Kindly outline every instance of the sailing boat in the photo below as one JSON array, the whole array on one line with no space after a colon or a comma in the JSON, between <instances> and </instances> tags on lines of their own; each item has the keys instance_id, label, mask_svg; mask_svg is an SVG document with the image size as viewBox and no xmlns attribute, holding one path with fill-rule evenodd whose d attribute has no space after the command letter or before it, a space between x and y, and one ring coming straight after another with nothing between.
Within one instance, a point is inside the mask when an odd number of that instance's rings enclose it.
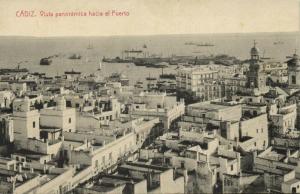
<instances>
[{"instance_id":1,"label":"sailing boat","mask_svg":"<svg viewBox=\"0 0 300 194\"><path fill-rule=\"evenodd\" d=\"M93 46L90 42L87 48L88 49L93 49Z\"/></svg>"}]
</instances>

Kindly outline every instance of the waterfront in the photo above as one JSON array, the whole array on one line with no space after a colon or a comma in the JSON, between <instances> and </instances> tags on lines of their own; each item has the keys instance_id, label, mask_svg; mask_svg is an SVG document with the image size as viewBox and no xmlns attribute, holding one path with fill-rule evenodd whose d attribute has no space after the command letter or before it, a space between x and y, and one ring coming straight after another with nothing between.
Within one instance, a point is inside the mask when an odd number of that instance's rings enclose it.
<instances>
[{"instance_id":1,"label":"waterfront","mask_svg":"<svg viewBox=\"0 0 300 194\"><path fill-rule=\"evenodd\" d=\"M285 61L287 55L291 55L295 50L300 48L297 42L299 35L295 33L291 33L271 34L268 33L264 34L230 34L208 35L174 35L154 36L104 37L71 37L67 38L61 37L44 38L22 37L1 37L0 58L0 66L4 68L8 67L12 68L18 66L27 68L31 71L41 72L51 76L61 74L65 71L69 70L80 71L86 74L94 73L97 70L99 62L103 57L112 57L121 56L122 50L131 49L141 49L143 45L147 45L147 52L164 56L179 55L200 55L225 54L236 57L240 59L247 59L249 47L244 45L252 45L253 40L256 40L261 50L261 54L265 57L272 57L274 60ZM138 67L132 64L125 64L103 63L103 69L106 75L116 72L122 73L127 76L132 81L142 80L149 75L156 77L161 73L161 69ZM53 55L58 55L50 66L39 66L39 60L44 57L52 56ZM201 47L185 45L186 42L208 42L216 45L212 47ZM79 54L82 56L80 60L71 60L67 58L73 54ZM164 69L164 73L174 73L176 66L171 66ZM94 49L86 49L91 43ZM273 44L278 41L282 41L284 44Z\"/></svg>"}]
</instances>

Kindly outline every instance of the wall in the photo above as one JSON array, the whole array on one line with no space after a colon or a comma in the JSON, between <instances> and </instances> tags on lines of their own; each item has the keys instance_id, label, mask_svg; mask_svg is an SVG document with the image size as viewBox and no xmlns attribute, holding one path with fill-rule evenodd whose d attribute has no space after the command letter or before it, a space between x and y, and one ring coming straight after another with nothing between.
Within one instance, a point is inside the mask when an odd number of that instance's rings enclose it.
<instances>
[{"instance_id":1,"label":"wall","mask_svg":"<svg viewBox=\"0 0 300 194\"><path fill-rule=\"evenodd\" d=\"M54 156L55 157L56 157L62 146L62 142L60 141L56 143L52 144L47 143L49 142L44 142L40 140L32 139L27 139L24 141L18 141L17 144L20 149L24 149L44 154L49 154Z\"/></svg>"},{"instance_id":2,"label":"wall","mask_svg":"<svg viewBox=\"0 0 300 194\"><path fill-rule=\"evenodd\" d=\"M39 139L40 135L39 126L39 121L40 115L37 110L32 110L34 111L20 112L14 112L13 115L12 120L13 118L14 134L15 140L22 141L26 139L27 138L34 138Z\"/></svg>"},{"instance_id":3,"label":"wall","mask_svg":"<svg viewBox=\"0 0 300 194\"><path fill-rule=\"evenodd\" d=\"M264 148L268 147L268 125L267 114L263 114L258 116L241 122L240 124L241 136L258 137L256 144L257 149L266 149Z\"/></svg>"},{"instance_id":4,"label":"wall","mask_svg":"<svg viewBox=\"0 0 300 194\"><path fill-rule=\"evenodd\" d=\"M116 163L119 158L124 156L124 155L129 153L136 149L136 135L133 133L129 133L119 138L114 141L107 144L98 149L93 151L92 156L92 166L93 166L95 170L100 169L103 167L107 167L112 165ZM103 157L105 157L105 163L103 163ZM96 166L97 162L98 160L98 167ZM111 160L109 157L111 154Z\"/></svg>"},{"instance_id":5,"label":"wall","mask_svg":"<svg viewBox=\"0 0 300 194\"><path fill-rule=\"evenodd\" d=\"M76 123L76 129L80 130L80 129L84 128L82 129L95 129L100 128L100 121L96 118L91 115L85 115L77 114Z\"/></svg>"},{"instance_id":6,"label":"wall","mask_svg":"<svg viewBox=\"0 0 300 194\"><path fill-rule=\"evenodd\" d=\"M199 193L213 193L213 186L215 185L216 181L216 171L215 171L209 167L208 163L204 162L200 162L202 163L198 163L198 167L196 173L196 177L198 188Z\"/></svg>"},{"instance_id":7,"label":"wall","mask_svg":"<svg viewBox=\"0 0 300 194\"><path fill-rule=\"evenodd\" d=\"M56 177L49 181L45 184L41 186L37 189L37 193L43 193L60 192L61 188L65 189L65 191L69 191L71 188L71 183L73 174L72 169L69 169L59 174ZM50 169L50 173L51 175L51 171Z\"/></svg>"},{"instance_id":8,"label":"wall","mask_svg":"<svg viewBox=\"0 0 300 194\"><path fill-rule=\"evenodd\" d=\"M174 178L173 169L168 169L170 170L165 171L160 174L160 181L161 193L171 193L169 194L176 193L184 193L184 178L183 176L179 177L178 178L174 180Z\"/></svg>"},{"instance_id":9,"label":"wall","mask_svg":"<svg viewBox=\"0 0 300 194\"><path fill-rule=\"evenodd\" d=\"M272 145L279 146L287 147L287 148L289 147L294 148L292 147L296 148L299 148L300 146L300 142L298 138L293 139L291 138L282 138L274 137L272 141L271 142Z\"/></svg>"},{"instance_id":10,"label":"wall","mask_svg":"<svg viewBox=\"0 0 300 194\"><path fill-rule=\"evenodd\" d=\"M55 127L63 129L65 131L70 131L68 130L74 131L76 128L76 113L74 108L62 109L63 110L48 108L50 109L42 109L40 110L41 118L40 116L41 126Z\"/></svg>"}]
</instances>

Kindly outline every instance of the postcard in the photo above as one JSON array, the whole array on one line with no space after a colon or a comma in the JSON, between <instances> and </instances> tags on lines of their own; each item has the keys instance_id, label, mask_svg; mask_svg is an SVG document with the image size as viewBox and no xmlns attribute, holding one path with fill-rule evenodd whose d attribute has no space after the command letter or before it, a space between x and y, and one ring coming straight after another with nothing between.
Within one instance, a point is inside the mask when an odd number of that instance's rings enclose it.
<instances>
[{"instance_id":1,"label":"postcard","mask_svg":"<svg viewBox=\"0 0 300 194\"><path fill-rule=\"evenodd\" d=\"M93 0L0 0L0 193L7 194L139 194L254 193L300 193L300 65L299 0Z\"/></svg>"}]
</instances>

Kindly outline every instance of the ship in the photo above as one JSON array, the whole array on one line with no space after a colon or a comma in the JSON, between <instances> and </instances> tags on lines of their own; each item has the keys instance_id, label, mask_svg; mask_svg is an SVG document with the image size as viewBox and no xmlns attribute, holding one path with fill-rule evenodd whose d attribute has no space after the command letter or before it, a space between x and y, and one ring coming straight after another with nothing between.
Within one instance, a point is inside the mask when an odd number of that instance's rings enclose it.
<instances>
[{"instance_id":1,"label":"ship","mask_svg":"<svg viewBox=\"0 0 300 194\"><path fill-rule=\"evenodd\" d=\"M149 77L146 77L146 80L150 81L154 81L158 79L154 77L150 77L150 74Z\"/></svg>"},{"instance_id":2,"label":"ship","mask_svg":"<svg viewBox=\"0 0 300 194\"><path fill-rule=\"evenodd\" d=\"M109 58L103 57L102 62L111 63L133 63L133 60L127 59L123 59L117 56L118 57L113 58Z\"/></svg>"},{"instance_id":3,"label":"ship","mask_svg":"<svg viewBox=\"0 0 300 194\"><path fill-rule=\"evenodd\" d=\"M48 57L44 58L43 57L40 61L40 65L50 65L52 62L52 60Z\"/></svg>"},{"instance_id":4,"label":"ship","mask_svg":"<svg viewBox=\"0 0 300 194\"><path fill-rule=\"evenodd\" d=\"M163 62L159 61L143 60L139 60L137 61L136 61L133 63L137 66L144 66L150 68L163 68L168 67L169 64L167 62L161 61Z\"/></svg>"},{"instance_id":5,"label":"ship","mask_svg":"<svg viewBox=\"0 0 300 194\"><path fill-rule=\"evenodd\" d=\"M1 68L0 71L0 75L6 74L17 73L28 73L29 71L28 69L24 68L20 68L19 64L17 68Z\"/></svg>"},{"instance_id":6,"label":"ship","mask_svg":"<svg viewBox=\"0 0 300 194\"><path fill-rule=\"evenodd\" d=\"M78 71L74 71L73 69L70 71L65 71L64 74L67 75L79 75L82 73Z\"/></svg>"},{"instance_id":7,"label":"ship","mask_svg":"<svg viewBox=\"0 0 300 194\"><path fill-rule=\"evenodd\" d=\"M202 47L209 46L207 47L216 46L214 44L208 43L201 43L189 42L185 42L185 45L193 46L197 46L201 47L204 46Z\"/></svg>"},{"instance_id":8,"label":"ship","mask_svg":"<svg viewBox=\"0 0 300 194\"><path fill-rule=\"evenodd\" d=\"M68 58L73 60L74 58L74 60L81 59L81 55L77 54L74 54L72 55Z\"/></svg>"},{"instance_id":9,"label":"ship","mask_svg":"<svg viewBox=\"0 0 300 194\"><path fill-rule=\"evenodd\" d=\"M161 79L169 79L176 80L176 75L174 74L162 74L158 77Z\"/></svg>"},{"instance_id":10,"label":"ship","mask_svg":"<svg viewBox=\"0 0 300 194\"><path fill-rule=\"evenodd\" d=\"M196 43L192 42L186 42L183 44L188 45L196 45Z\"/></svg>"},{"instance_id":11,"label":"ship","mask_svg":"<svg viewBox=\"0 0 300 194\"><path fill-rule=\"evenodd\" d=\"M281 45L285 43L282 41L276 41L272 43L275 45Z\"/></svg>"},{"instance_id":12,"label":"ship","mask_svg":"<svg viewBox=\"0 0 300 194\"><path fill-rule=\"evenodd\" d=\"M196 44L196 46L201 47L212 47L216 45L209 43L198 43L200 44Z\"/></svg>"}]
</instances>

